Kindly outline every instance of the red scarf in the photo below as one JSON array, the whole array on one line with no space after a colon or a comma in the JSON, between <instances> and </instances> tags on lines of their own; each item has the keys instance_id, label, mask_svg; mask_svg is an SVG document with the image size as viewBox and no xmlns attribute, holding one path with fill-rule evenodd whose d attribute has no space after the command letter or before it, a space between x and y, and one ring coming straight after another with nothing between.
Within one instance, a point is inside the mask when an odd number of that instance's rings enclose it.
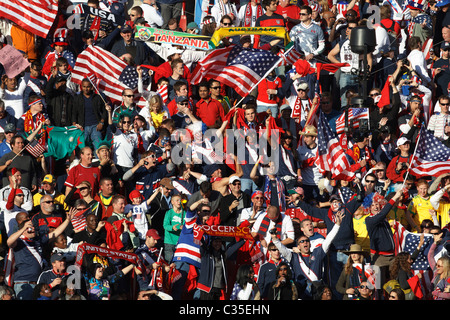
<instances>
[{"instance_id":1,"label":"red scarf","mask_svg":"<svg viewBox=\"0 0 450 320\"><path fill-rule=\"evenodd\" d=\"M253 12L251 3L248 3L246 7L244 21L244 27L251 27L252 22L252 18ZM257 4L256 20L257 19L263 15L263 10L261 5L259 4Z\"/></svg>"}]
</instances>

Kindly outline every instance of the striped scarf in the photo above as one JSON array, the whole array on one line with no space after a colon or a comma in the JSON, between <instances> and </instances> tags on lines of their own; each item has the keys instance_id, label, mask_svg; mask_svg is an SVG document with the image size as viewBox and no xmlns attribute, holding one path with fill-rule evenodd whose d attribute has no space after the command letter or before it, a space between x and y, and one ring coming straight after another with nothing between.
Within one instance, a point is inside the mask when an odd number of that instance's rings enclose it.
<instances>
[{"instance_id":1,"label":"striped scarf","mask_svg":"<svg viewBox=\"0 0 450 320\"><path fill-rule=\"evenodd\" d=\"M279 178L276 178L277 191L278 201L280 212L284 212L286 209L286 205L284 196L285 192L284 186L282 182ZM270 179L267 175L265 178L264 191L264 196L266 201L266 205L269 206L270 205L271 195L271 183Z\"/></svg>"},{"instance_id":2,"label":"striped scarf","mask_svg":"<svg viewBox=\"0 0 450 320\"><path fill-rule=\"evenodd\" d=\"M281 213L276 220L273 220L269 218L266 214L261 222L258 233L262 238L264 238L267 232L268 231L269 231L270 223L272 220L275 224L276 232L278 238L281 240L282 224L282 222Z\"/></svg>"}]
</instances>

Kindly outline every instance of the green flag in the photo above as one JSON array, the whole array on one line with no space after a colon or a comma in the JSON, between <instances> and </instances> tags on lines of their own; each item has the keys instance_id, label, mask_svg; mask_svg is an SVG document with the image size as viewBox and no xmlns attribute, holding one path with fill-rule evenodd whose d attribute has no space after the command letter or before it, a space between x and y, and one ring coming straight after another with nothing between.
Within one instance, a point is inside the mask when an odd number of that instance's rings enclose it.
<instances>
[{"instance_id":1,"label":"green flag","mask_svg":"<svg viewBox=\"0 0 450 320\"><path fill-rule=\"evenodd\" d=\"M52 156L57 160L62 159L68 156L75 150L77 146L81 148L85 147L85 140L83 131L74 126L65 127L61 127L47 126L46 129L48 136L47 143L48 149L44 156Z\"/></svg>"}]
</instances>

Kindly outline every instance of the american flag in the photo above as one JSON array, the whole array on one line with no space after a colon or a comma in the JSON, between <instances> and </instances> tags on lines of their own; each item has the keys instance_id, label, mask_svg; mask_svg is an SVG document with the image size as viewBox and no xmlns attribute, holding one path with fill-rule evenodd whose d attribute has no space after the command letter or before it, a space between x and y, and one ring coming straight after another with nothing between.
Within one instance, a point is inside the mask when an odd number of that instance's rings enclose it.
<instances>
[{"instance_id":1,"label":"american flag","mask_svg":"<svg viewBox=\"0 0 450 320\"><path fill-rule=\"evenodd\" d=\"M32 0L28 1L18 0L0 0L0 17L8 19L30 32L42 38L46 38L48 33L52 26L56 17L58 10L58 1L54 0Z\"/></svg>"},{"instance_id":2,"label":"american flag","mask_svg":"<svg viewBox=\"0 0 450 320\"><path fill-rule=\"evenodd\" d=\"M83 231L86 226L86 212L90 209L85 209L83 210L79 210L74 216L71 221L74 231Z\"/></svg>"},{"instance_id":3,"label":"american flag","mask_svg":"<svg viewBox=\"0 0 450 320\"><path fill-rule=\"evenodd\" d=\"M445 173L450 172L450 149L431 133L427 131L424 125L422 125L419 135L415 155L412 160L410 170L416 177L429 176L437 177Z\"/></svg>"},{"instance_id":4,"label":"american flag","mask_svg":"<svg viewBox=\"0 0 450 320\"><path fill-rule=\"evenodd\" d=\"M104 93L113 102L122 102L122 91L127 88L119 79L127 64L116 56L102 48L94 46L90 46L79 54L72 72L72 81L80 86L83 79L92 74L98 79L98 89Z\"/></svg>"},{"instance_id":5,"label":"american flag","mask_svg":"<svg viewBox=\"0 0 450 320\"><path fill-rule=\"evenodd\" d=\"M192 73L192 78L191 83L195 85L200 83L204 79L213 78L232 88L241 96L246 96L264 75L275 66L275 63L281 60L278 56L267 50L257 49L246 49L240 46L234 45L223 48L214 50L200 61Z\"/></svg>"},{"instance_id":6,"label":"american flag","mask_svg":"<svg viewBox=\"0 0 450 320\"><path fill-rule=\"evenodd\" d=\"M47 151L47 149L46 145L42 145L38 140L34 139L26 145L25 149L33 156L37 158Z\"/></svg>"},{"instance_id":7,"label":"american flag","mask_svg":"<svg viewBox=\"0 0 450 320\"><path fill-rule=\"evenodd\" d=\"M333 179L339 178L345 180L351 180L354 176L354 172L348 171L350 164L342 147L340 146L339 141L332 131L325 116L321 110L320 111L317 130L318 132L317 140L318 148L317 153L317 158L315 161L316 166L318 167L320 172L331 172Z\"/></svg>"},{"instance_id":8,"label":"american flag","mask_svg":"<svg viewBox=\"0 0 450 320\"><path fill-rule=\"evenodd\" d=\"M424 234L424 243L420 251L418 256L411 266L412 271L416 275L420 273L423 277L418 282L421 293L426 297L429 293L429 288L431 288L431 281L433 277L433 272L430 268L427 257L429 248L434 240L432 234ZM397 221L394 221L394 236L393 234L394 239L396 256L400 252L408 252L410 255L414 252L418 245L422 234L409 232L404 226Z\"/></svg>"},{"instance_id":9,"label":"american flag","mask_svg":"<svg viewBox=\"0 0 450 320\"><path fill-rule=\"evenodd\" d=\"M157 89L158 94L160 95L162 99L164 104L167 104L169 102L168 99L168 85L165 84L163 85Z\"/></svg>"},{"instance_id":10,"label":"american flag","mask_svg":"<svg viewBox=\"0 0 450 320\"><path fill-rule=\"evenodd\" d=\"M302 54L298 52L295 48L290 49L287 53L282 49L279 51L278 56L283 59L281 65L287 66L288 65L294 65L296 61L300 59L304 56Z\"/></svg>"},{"instance_id":11,"label":"american flag","mask_svg":"<svg viewBox=\"0 0 450 320\"><path fill-rule=\"evenodd\" d=\"M368 108L349 108L348 113L348 125L354 129L358 129L359 128L360 120L367 119L368 121L369 117L369 113ZM345 112L343 112L341 116L340 115L336 121L336 132L338 135L343 133L344 132L345 124Z\"/></svg>"},{"instance_id":12,"label":"american flag","mask_svg":"<svg viewBox=\"0 0 450 320\"><path fill-rule=\"evenodd\" d=\"M426 14L419 14L418 16L411 18L411 20L408 24L408 28L407 30L409 35L412 36L413 29L416 24L422 25L421 24L425 23L425 25L429 30L433 30L433 24L432 20L430 16ZM417 3L419 2L414 2L413 7L417 7L421 5Z\"/></svg>"},{"instance_id":13,"label":"american flag","mask_svg":"<svg viewBox=\"0 0 450 320\"><path fill-rule=\"evenodd\" d=\"M422 51L424 52L425 60L429 60L431 58L430 53L430 49L432 49L434 45L434 42L432 37L431 37L427 39L423 45Z\"/></svg>"}]
</instances>

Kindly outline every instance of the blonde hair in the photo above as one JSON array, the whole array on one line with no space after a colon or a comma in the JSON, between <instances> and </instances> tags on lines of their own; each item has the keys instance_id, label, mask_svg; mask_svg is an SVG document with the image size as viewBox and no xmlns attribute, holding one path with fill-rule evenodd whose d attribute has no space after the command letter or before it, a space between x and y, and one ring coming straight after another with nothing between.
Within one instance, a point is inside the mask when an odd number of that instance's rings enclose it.
<instances>
[{"instance_id":1,"label":"blonde hair","mask_svg":"<svg viewBox=\"0 0 450 320\"><path fill-rule=\"evenodd\" d=\"M151 111L151 107L156 104L158 104L162 111L162 107L163 103L161 96L157 94L154 94L148 101L148 105Z\"/></svg>"},{"instance_id":2,"label":"blonde hair","mask_svg":"<svg viewBox=\"0 0 450 320\"><path fill-rule=\"evenodd\" d=\"M450 278L450 257L448 256L442 256L437 260L442 262L442 267L444 270L442 274L440 276L441 279L445 279Z\"/></svg>"}]
</instances>

